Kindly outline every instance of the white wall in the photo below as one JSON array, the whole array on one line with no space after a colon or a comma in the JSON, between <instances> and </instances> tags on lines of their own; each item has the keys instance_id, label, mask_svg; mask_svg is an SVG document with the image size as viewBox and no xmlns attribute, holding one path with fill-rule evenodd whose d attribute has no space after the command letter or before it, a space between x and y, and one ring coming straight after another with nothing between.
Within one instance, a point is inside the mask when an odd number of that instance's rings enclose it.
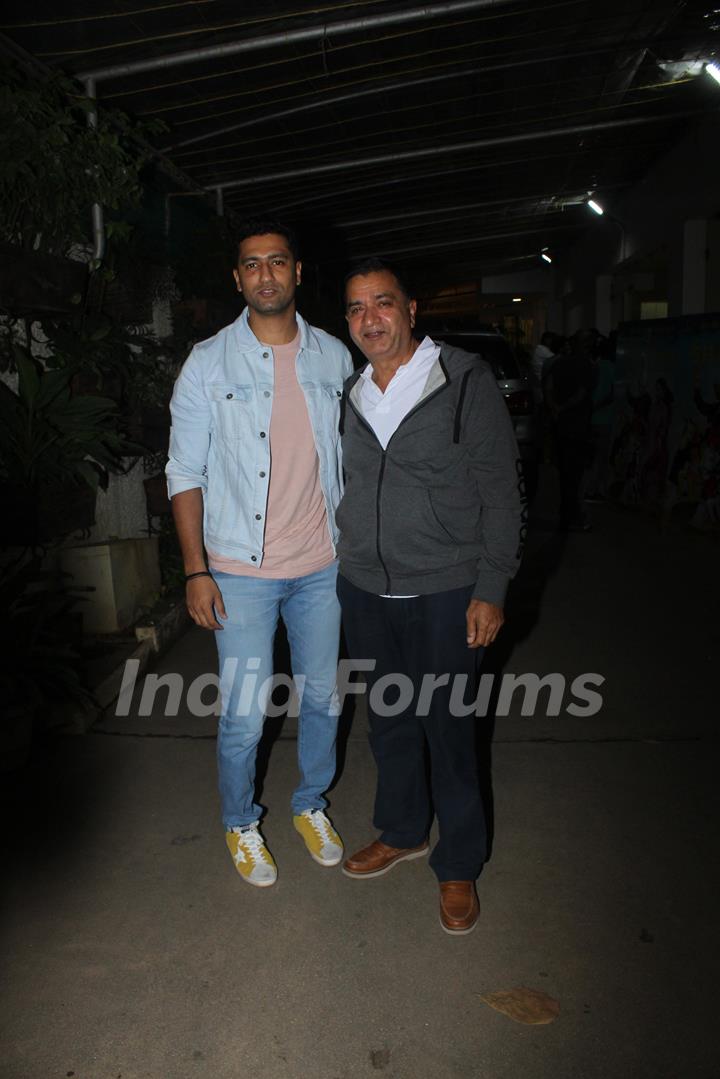
<instances>
[{"instance_id":1,"label":"white wall","mask_svg":"<svg viewBox=\"0 0 720 1079\"><path fill-rule=\"evenodd\" d=\"M147 535L146 501L143 480L147 477L140 458L126 475L110 474L107 492L100 490L97 496L95 517L96 523L90 534L89 541L99 541L107 539L125 539L141 537Z\"/></svg>"}]
</instances>

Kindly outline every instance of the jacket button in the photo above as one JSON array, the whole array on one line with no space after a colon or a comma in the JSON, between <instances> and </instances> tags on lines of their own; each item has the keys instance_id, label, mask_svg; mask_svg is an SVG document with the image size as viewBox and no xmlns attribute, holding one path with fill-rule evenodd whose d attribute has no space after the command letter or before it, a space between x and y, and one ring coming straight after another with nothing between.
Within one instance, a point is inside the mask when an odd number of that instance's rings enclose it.
<instances>
[{"instance_id":1,"label":"jacket button","mask_svg":"<svg viewBox=\"0 0 720 1079\"><path fill-rule=\"evenodd\" d=\"M262 518L261 514L256 514L255 517L256 520L261 520Z\"/></svg>"},{"instance_id":2,"label":"jacket button","mask_svg":"<svg viewBox=\"0 0 720 1079\"><path fill-rule=\"evenodd\" d=\"M342 391L338 390L336 390L336 395L339 397L343 396L342 395Z\"/></svg>"},{"instance_id":3,"label":"jacket button","mask_svg":"<svg viewBox=\"0 0 720 1079\"><path fill-rule=\"evenodd\" d=\"M264 396L267 398L271 396L269 391L264 391Z\"/></svg>"},{"instance_id":4,"label":"jacket button","mask_svg":"<svg viewBox=\"0 0 720 1079\"><path fill-rule=\"evenodd\" d=\"M263 438L267 437L266 436L266 432L262 431L260 433L260 437Z\"/></svg>"},{"instance_id":5,"label":"jacket button","mask_svg":"<svg viewBox=\"0 0 720 1079\"><path fill-rule=\"evenodd\" d=\"M266 474L266 472L265 471L261 471L260 470L259 475L261 478L265 478Z\"/></svg>"},{"instance_id":6,"label":"jacket button","mask_svg":"<svg viewBox=\"0 0 720 1079\"><path fill-rule=\"evenodd\" d=\"M262 353L262 357L266 359L269 358L269 354L267 351Z\"/></svg>"},{"instance_id":7,"label":"jacket button","mask_svg":"<svg viewBox=\"0 0 720 1079\"><path fill-rule=\"evenodd\" d=\"M233 398L233 394L232 393L228 393L225 397L229 400Z\"/></svg>"},{"instance_id":8,"label":"jacket button","mask_svg":"<svg viewBox=\"0 0 720 1079\"><path fill-rule=\"evenodd\" d=\"M255 555L251 556L251 561L256 562L257 560L257 556L253 556Z\"/></svg>"}]
</instances>

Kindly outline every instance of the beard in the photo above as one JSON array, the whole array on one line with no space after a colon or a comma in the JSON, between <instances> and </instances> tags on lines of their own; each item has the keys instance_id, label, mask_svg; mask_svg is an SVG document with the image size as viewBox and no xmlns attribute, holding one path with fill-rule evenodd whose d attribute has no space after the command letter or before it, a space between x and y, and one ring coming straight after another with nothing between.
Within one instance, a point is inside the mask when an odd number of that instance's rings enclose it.
<instances>
[{"instance_id":1,"label":"beard","mask_svg":"<svg viewBox=\"0 0 720 1079\"><path fill-rule=\"evenodd\" d=\"M246 296L246 300L249 308L257 313L261 315L273 315L285 313L294 303L295 297L294 291L292 293L282 292L265 298L258 296Z\"/></svg>"}]
</instances>

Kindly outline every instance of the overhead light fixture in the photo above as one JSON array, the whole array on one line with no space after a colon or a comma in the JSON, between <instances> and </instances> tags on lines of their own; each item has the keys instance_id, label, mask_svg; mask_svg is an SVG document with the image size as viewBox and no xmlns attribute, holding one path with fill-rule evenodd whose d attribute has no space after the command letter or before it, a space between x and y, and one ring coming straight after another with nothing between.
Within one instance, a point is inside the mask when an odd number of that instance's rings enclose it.
<instances>
[{"instance_id":1,"label":"overhead light fixture","mask_svg":"<svg viewBox=\"0 0 720 1079\"><path fill-rule=\"evenodd\" d=\"M593 199L588 199L587 206L594 211L597 215L604 215L604 209Z\"/></svg>"},{"instance_id":2,"label":"overhead light fixture","mask_svg":"<svg viewBox=\"0 0 720 1079\"><path fill-rule=\"evenodd\" d=\"M678 61L658 61L658 66L669 78L671 82L678 81L689 78L694 78L702 74L704 64L703 60L686 59Z\"/></svg>"},{"instance_id":3,"label":"overhead light fixture","mask_svg":"<svg viewBox=\"0 0 720 1079\"><path fill-rule=\"evenodd\" d=\"M517 303L522 302L522 297L513 297L512 301L513 303Z\"/></svg>"},{"instance_id":4,"label":"overhead light fixture","mask_svg":"<svg viewBox=\"0 0 720 1079\"><path fill-rule=\"evenodd\" d=\"M714 62L710 62L705 65L705 71L715 79L720 84L720 63Z\"/></svg>"},{"instance_id":5,"label":"overhead light fixture","mask_svg":"<svg viewBox=\"0 0 720 1079\"><path fill-rule=\"evenodd\" d=\"M552 263L552 258L546 251L542 251L544 252L541 252L541 258L545 261L550 264Z\"/></svg>"}]
</instances>

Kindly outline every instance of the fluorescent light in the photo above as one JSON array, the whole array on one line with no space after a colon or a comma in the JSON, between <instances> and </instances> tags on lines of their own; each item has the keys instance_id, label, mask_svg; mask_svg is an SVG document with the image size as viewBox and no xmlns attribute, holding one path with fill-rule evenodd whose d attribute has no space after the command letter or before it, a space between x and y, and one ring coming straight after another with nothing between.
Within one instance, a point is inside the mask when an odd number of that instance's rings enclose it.
<instances>
[{"instance_id":1,"label":"fluorescent light","mask_svg":"<svg viewBox=\"0 0 720 1079\"><path fill-rule=\"evenodd\" d=\"M720 64L716 62L712 62L705 65L705 71L715 79L720 84Z\"/></svg>"},{"instance_id":2,"label":"fluorescent light","mask_svg":"<svg viewBox=\"0 0 720 1079\"><path fill-rule=\"evenodd\" d=\"M597 215L603 215L604 211L602 207L593 199L588 199L587 206L594 211Z\"/></svg>"},{"instance_id":3,"label":"fluorescent light","mask_svg":"<svg viewBox=\"0 0 720 1079\"><path fill-rule=\"evenodd\" d=\"M512 302L517 303L522 302L522 297L513 297Z\"/></svg>"},{"instance_id":4,"label":"fluorescent light","mask_svg":"<svg viewBox=\"0 0 720 1079\"><path fill-rule=\"evenodd\" d=\"M541 254L541 258L548 263L552 263L552 257L546 252L542 252Z\"/></svg>"}]
</instances>

